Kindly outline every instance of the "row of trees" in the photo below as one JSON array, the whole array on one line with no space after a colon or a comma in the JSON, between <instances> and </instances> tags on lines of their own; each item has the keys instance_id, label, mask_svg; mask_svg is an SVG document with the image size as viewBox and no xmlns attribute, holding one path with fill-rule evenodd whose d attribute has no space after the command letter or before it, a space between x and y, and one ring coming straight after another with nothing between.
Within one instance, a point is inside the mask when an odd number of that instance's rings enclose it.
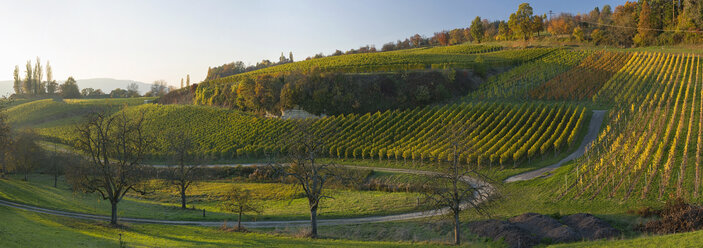
<instances>
[{"instance_id":1,"label":"row of trees","mask_svg":"<svg viewBox=\"0 0 703 248\"><path fill-rule=\"evenodd\" d=\"M95 113L76 127L77 136L75 146L81 155L74 154L48 153L36 143L37 137L30 132L13 133L0 114L0 136L2 147L2 175L12 171L28 175L39 167L55 175L55 185L60 173L65 173L66 180L77 191L96 194L111 203L111 224L118 225L118 204L129 192L148 193L153 190L152 179L162 179L178 189L182 207L186 209L188 188L196 181L202 179L203 168L197 166L207 160L194 152L198 147L188 132L169 133L159 138L144 130L149 121L144 114L138 115ZM311 121L302 120L295 122L291 136L278 142L285 143L286 149L282 154L269 154L273 162L267 165L274 175L278 175L299 186L309 204L311 227L310 237L317 237L317 216L320 202L329 197L327 189L332 181L345 182L347 176L340 166L323 163L316 159L327 151L326 132L316 129ZM440 209L449 208L455 222L455 243L460 243L460 221L457 217L461 211L468 209L483 210L481 203L495 192L485 181L489 180L476 171L476 167L461 163L455 158L449 163L439 162L447 173L430 173L422 191L429 207ZM241 215L246 212L257 211L262 208L254 202L251 192L235 188L220 199L222 208L240 214L239 228L241 228ZM175 163L165 171L143 164L143 158L156 138L168 139L168 150ZM449 142L456 158L467 147L464 141L454 138L455 142ZM465 125L452 125L454 132L439 138L461 137L456 132L467 132L471 129ZM13 162L8 162L7 157L11 157Z\"/></svg>"},{"instance_id":2,"label":"row of trees","mask_svg":"<svg viewBox=\"0 0 703 248\"><path fill-rule=\"evenodd\" d=\"M46 68L43 67L38 56L33 67L31 60L27 62L23 79L20 73L20 69L18 65L15 68L13 73L14 83L13 88L16 95L38 96L47 94L52 95L60 92L59 86L53 78L53 73L49 62L47 62ZM46 81L44 81L44 75L46 75Z\"/></svg>"},{"instance_id":3,"label":"row of trees","mask_svg":"<svg viewBox=\"0 0 703 248\"><path fill-rule=\"evenodd\" d=\"M520 4L516 12L510 14L509 19L491 21L477 17L472 20L469 27L437 32L428 37L417 34L404 39L386 43L379 50L373 45L367 45L346 51L338 50L328 55L320 53L304 60L349 54L381 52L431 46L443 46L474 42L478 43L494 40L528 40L536 36L540 39L545 31L554 39L623 47L661 45L670 45L682 43L703 43L703 3L695 0L672 1L666 0L641 0L636 2L627 2L614 8L607 4L601 8L597 7L588 13L581 14L561 13L554 17L543 14L535 14L532 7L527 3ZM208 75L205 80L211 80L282 64L293 62L293 57L291 52L289 58L282 55L276 63L267 60L248 66L243 62L239 61L208 69Z\"/></svg>"},{"instance_id":4,"label":"row of trees","mask_svg":"<svg viewBox=\"0 0 703 248\"><path fill-rule=\"evenodd\" d=\"M31 61L27 61L26 69L24 73L24 79L20 74L20 67L16 66L13 73L14 83L13 88L15 92L14 97L59 97L68 99L85 97L92 98L100 98L105 97L116 98L139 97L138 86L135 82L128 85L127 89L118 88L112 91L108 94L99 89L87 88L79 89L77 82L73 77L69 77L64 83L60 84L53 78L53 73L51 65L47 62L45 67L42 66L40 58L37 58L33 67ZM162 94L157 90L154 95L163 95L166 91ZM46 80L43 79L46 74Z\"/></svg>"},{"instance_id":5,"label":"row of trees","mask_svg":"<svg viewBox=\"0 0 703 248\"><path fill-rule=\"evenodd\" d=\"M282 52L278 62L273 62L269 60L265 59L260 62L257 62L256 65L251 65L247 66L244 62L238 61L230 63L215 67L209 67L207 75L205 80L212 80L238 74L261 69L277 65L285 64L294 62L293 53L289 51L289 56L286 58ZM189 74L188 77L188 82L185 86L189 86ZM183 82L181 82L181 88L183 88Z\"/></svg>"},{"instance_id":6,"label":"row of trees","mask_svg":"<svg viewBox=\"0 0 703 248\"><path fill-rule=\"evenodd\" d=\"M584 42L591 42L597 45L634 46L667 45L682 43L700 43L703 39L703 5L700 1L690 0L679 1L657 0L642 0L638 2L627 2L614 8L607 4L601 8L597 7L588 13L577 15L562 13L548 22L547 29L552 35L571 36L574 40Z\"/></svg>"}]
</instances>

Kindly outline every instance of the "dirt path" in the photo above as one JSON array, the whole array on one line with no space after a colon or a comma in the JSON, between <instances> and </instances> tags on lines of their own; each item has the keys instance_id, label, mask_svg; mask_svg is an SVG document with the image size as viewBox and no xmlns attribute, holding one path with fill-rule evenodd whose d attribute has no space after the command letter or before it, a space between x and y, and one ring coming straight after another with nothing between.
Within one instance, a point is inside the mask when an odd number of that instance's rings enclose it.
<instances>
[{"instance_id":1,"label":"dirt path","mask_svg":"<svg viewBox=\"0 0 703 248\"><path fill-rule=\"evenodd\" d=\"M529 180L544 176L548 173L553 171L560 167L566 163L583 155L587 146L591 144L591 142L597 138L598 134L604 118L605 114L608 111L602 110L594 110L589 124L587 133L582 142L576 151L569 155L565 158L561 160L557 163L546 167L512 176L504 180L505 184L506 183Z\"/></svg>"},{"instance_id":2,"label":"dirt path","mask_svg":"<svg viewBox=\"0 0 703 248\"><path fill-rule=\"evenodd\" d=\"M318 225L341 225L371 223L395 221L408 220L437 216L449 213L449 208L432 210L390 215L365 217L334 219L318 219ZM0 206L4 206L33 212L86 220L109 221L110 217L106 216L55 210L34 206L13 202L0 199ZM180 221L162 220L131 218L119 218L120 222L154 224L179 225L216 226L221 226L224 221ZM290 221L272 221L242 222L243 225L249 228L267 228L293 226L307 225L311 224L309 220L294 220ZM348 165L342 165L349 168L370 169L378 171L413 174L420 175L432 175L437 173L435 172L405 169L368 167ZM487 183L468 177L462 179L474 185L486 186ZM476 195L488 195L485 190L492 190L492 187L480 187L484 192L476 192ZM474 203L478 204L486 200L488 197L478 197ZM209 165L212 166L240 166L232 164L230 165ZM229 221L228 225L232 226L237 223ZM252 166L257 164L247 164L241 166ZM470 204L465 202L464 207Z\"/></svg>"},{"instance_id":3,"label":"dirt path","mask_svg":"<svg viewBox=\"0 0 703 248\"><path fill-rule=\"evenodd\" d=\"M582 142L577 150L557 163L549 166L510 177L505 180L506 183L533 179L555 170L567 162L583 155L585 149L597 136L606 111L602 110L595 110L589 124L588 131ZM318 219L318 225L344 225L409 220L444 215L450 211L446 208L441 209L381 216L335 219ZM34 212L87 220L108 221L110 216L95 215L48 209L4 200L0 200L0 205ZM180 221L145 219L132 218L119 218L120 222L177 225L221 226L223 222L219 221ZM290 221L272 221L242 222L243 225L252 228L265 228L308 225L310 220L294 220ZM422 175L432 175L437 173L435 172L407 169L371 167L348 165L342 165L349 168L368 169L376 171ZM203 165L206 167L224 167L247 166L262 165L260 164L223 164L221 165ZM464 180L473 184L485 184L485 182L471 178L466 177ZM476 203L480 203L486 200L485 197L476 199ZM151 165L157 167L163 167L166 165ZM477 192L477 194L485 195L485 192ZM492 190L489 186L483 190ZM229 222L230 226L236 224Z\"/></svg>"}]
</instances>

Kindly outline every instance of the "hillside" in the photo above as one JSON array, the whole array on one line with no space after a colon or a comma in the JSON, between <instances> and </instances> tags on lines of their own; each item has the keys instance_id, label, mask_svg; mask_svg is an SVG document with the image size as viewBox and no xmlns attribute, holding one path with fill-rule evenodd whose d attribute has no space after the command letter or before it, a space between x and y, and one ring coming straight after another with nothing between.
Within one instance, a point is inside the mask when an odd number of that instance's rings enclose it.
<instances>
[{"instance_id":1,"label":"hillside","mask_svg":"<svg viewBox=\"0 0 703 248\"><path fill-rule=\"evenodd\" d=\"M325 148L320 157L323 161L366 166L438 170L437 165L455 160L446 139L452 124L464 127L468 131L453 135L466 143L468 148L457 157L459 162L476 165L499 180L554 164L573 152L583 139L593 110L607 110L606 117L594 143L586 149L585 155L571 162L562 163L548 177L504 184L503 193L510 197L495 202L495 216L509 218L526 212L572 214L583 212L593 213L607 220L631 237L636 237L630 226L645 220L626 213L641 206L661 207L664 200L680 196L700 200L699 174L702 120L698 115L703 107L703 66L698 55L619 50L549 48L540 56L512 66L487 78L479 87L450 102L364 113L339 114L314 120L312 126L325 136ZM295 121L264 117L247 111L206 105L144 104L144 98L132 99L66 100L43 100L20 103L8 109L9 122L16 127L33 127L46 141L73 145L75 123L92 110L134 116L144 114L150 120L144 129L150 133L161 136L188 130L199 148L196 152L220 163L255 163L265 161L275 154L287 151L282 141L290 137ZM168 141L156 138L146 158L154 164L168 161ZM406 211L412 203L404 196L395 205ZM360 214L365 206L379 199L369 196L364 204L358 204ZM473 220L486 217L467 213L462 219ZM336 237L347 237L346 232L340 230ZM131 216L142 216L130 210L126 213ZM387 224L401 228L406 224ZM218 217L217 208L210 210ZM18 195L20 201L31 202ZM373 210L381 214L387 210ZM216 186L220 182L207 182Z\"/></svg>"},{"instance_id":2,"label":"hillside","mask_svg":"<svg viewBox=\"0 0 703 248\"><path fill-rule=\"evenodd\" d=\"M506 49L500 46L484 45L468 44L443 47L422 48L376 53L333 56L283 64L218 79L202 82L192 94L195 104L214 106L223 106L245 111L279 113L282 109L301 108L316 114L337 114L360 113L419 107L434 103L443 102L464 95L482 83L486 76L497 74L516 65L540 58L557 50L552 48Z\"/></svg>"}]
</instances>

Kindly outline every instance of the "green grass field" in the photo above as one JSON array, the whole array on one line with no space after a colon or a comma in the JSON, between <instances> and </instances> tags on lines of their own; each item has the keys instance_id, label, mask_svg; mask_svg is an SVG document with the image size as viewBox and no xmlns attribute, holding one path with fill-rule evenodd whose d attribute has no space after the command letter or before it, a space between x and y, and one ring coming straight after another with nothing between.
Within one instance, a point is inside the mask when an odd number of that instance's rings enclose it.
<instances>
[{"instance_id":1,"label":"green grass field","mask_svg":"<svg viewBox=\"0 0 703 248\"><path fill-rule=\"evenodd\" d=\"M261 214L245 215L244 220L283 220L306 219L310 216L306 201L302 196L300 191L293 185L274 183L235 183L226 181L201 182L193 186L189 191L191 203L189 207L194 206L197 210L181 210L179 198L171 188L160 189L146 196L131 194L127 196L118 204L118 216L123 217L174 220L207 220L212 221L235 220L237 215L221 210L216 196L235 186L251 190L264 210ZM30 175L29 183L19 180L19 176L9 180L0 180L0 198L22 203L53 209L104 215L110 215L110 203L102 200L96 195L89 195L73 192L61 177L58 188L53 188L53 177L39 174ZM321 203L319 214L321 219L383 215L416 211L418 194L401 192L395 193L375 191L360 191L341 189L329 189L329 193L334 199L324 199ZM202 218L202 209L206 209L206 217Z\"/></svg>"},{"instance_id":2,"label":"green grass field","mask_svg":"<svg viewBox=\"0 0 703 248\"><path fill-rule=\"evenodd\" d=\"M214 228L190 226L179 226L140 224L128 224L121 228L112 228L97 222L79 220L36 213L0 206L0 247L58 247L120 247L120 238L126 247L434 247L439 245L424 243L417 244L390 242L368 242L322 239L315 240L257 233L240 233L224 231Z\"/></svg>"}]
</instances>

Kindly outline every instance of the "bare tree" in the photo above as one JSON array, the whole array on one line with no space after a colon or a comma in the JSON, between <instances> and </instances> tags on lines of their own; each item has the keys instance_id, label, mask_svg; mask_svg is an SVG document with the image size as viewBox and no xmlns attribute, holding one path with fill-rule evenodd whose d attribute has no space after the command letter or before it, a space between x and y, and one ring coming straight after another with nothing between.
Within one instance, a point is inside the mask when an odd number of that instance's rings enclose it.
<instances>
[{"instance_id":1,"label":"bare tree","mask_svg":"<svg viewBox=\"0 0 703 248\"><path fill-rule=\"evenodd\" d=\"M198 145L193 141L192 136L188 131L178 131L169 133L165 137L168 148L167 154L176 162L175 166L170 167L166 177L169 184L176 187L179 193L180 193L182 209L186 209L187 197L186 193L188 189L198 178L197 170L199 166L200 159L196 156L195 151Z\"/></svg>"},{"instance_id":2,"label":"bare tree","mask_svg":"<svg viewBox=\"0 0 703 248\"><path fill-rule=\"evenodd\" d=\"M59 176L65 173L65 168L75 164L86 162L81 160L83 158L74 153L64 152L59 151L57 146L55 143L54 149L50 156L48 156L48 160L45 164L49 166L47 169L49 170L48 173L52 173L54 178L54 187L57 188Z\"/></svg>"},{"instance_id":3,"label":"bare tree","mask_svg":"<svg viewBox=\"0 0 703 248\"><path fill-rule=\"evenodd\" d=\"M287 151L282 162L274 165L278 169L284 173L281 174L287 177L292 177L301 188L308 201L310 213L311 225L310 238L317 238L317 218L320 201L324 198L332 198L324 193L324 189L329 180L339 176L339 170L332 164L321 163L315 159L325 151L326 144L324 139L325 133L315 129L313 125L313 120L296 120L288 137L283 140Z\"/></svg>"},{"instance_id":4,"label":"bare tree","mask_svg":"<svg viewBox=\"0 0 703 248\"><path fill-rule=\"evenodd\" d=\"M448 153L446 158L438 158L437 161L441 170L428 176L423 191L424 198L427 205L439 211L448 211L453 216L454 234L454 244L459 245L461 242L461 222L459 216L462 211L468 209L472 209L482 214L487 214L487 210L483 207L482 203L495 193L495 188L488 183L493 181L478 170L478 166L472 166L468 163L462 163L461 158L470 152L470 145L468 140L462 138L471 131L471 125L468 123L451 123L444 125L445 134L439 136L437 142L443 142L447 144Z\"/></svg>"},{"instance_id":5,"label":"bare tree","mask_svg":"<svg viewBox=\"0 0 703 248\"><path fill-rule=\"evenodd\" d=\"M37 137L33 130L29 129L22 131L18 134L16 139L13 143L11 154L11 157L16 170L20 171L24 176L23 180L28 182L29 176L40 163L43 157L43 150L36 144Z\"/></svg>"},{"instance_id":6,"label":"bare tree","mask_svg":"<svg viewBox=\"0 0 703 248\"><path fill-rule=\"evenodd\" d=\"M127 87L128 97L139 97L139 85L136 83L129 83Z\"/></svg>"},{"instance_id":7,"label":"bare tree","mask_svg":"<svg viewBox=\"0 0 703 248\"><path fill-rule=\"evenodd\" d=\"M117 205L123 198L125 194L131 191L145 194L147 189L145 180L149 178L150 170L141 164L144 155L150 144L150 138L143 130L145 123L144 114L134 117L127 116L125 112L121 112L112 116L105 113L95 113L88 117L86 122L77 126L76 148L86 154L89 161L71 167L66 174L67 179L74 189L87 193L99 193L101 197L111 203L112 208L110 224L117 225Z\"/></svg>"},{"instance_id":8,"label":"bare tree","mask_svg":"<svg viewBox=\"0 0 703 248\"><path fill-rule=\"evenodd\" d=\"M220 200L221 204L220 204L223 209L232 212L238 213L238 222L236 230L238 231L242 231L244 230L241 225L241 221L243 213L251 212L260 213L261 211L260 206L256 202L252 194L249 190L244 190L238 187L234 187L222 196Z\"/></svg>"},{"instance_id":9,"label":"bare tree","mask_svg":"<svg viewBox=\"0 0 703 248\"><path fill-rule=\"evenodd\" d=\"M166 81L162 80L157 80L156 82L155 80L151 87L151 91L149 92L150 96L162 96L167 94L169 90L168 86Z\"/></svg>"}]
</instances>

